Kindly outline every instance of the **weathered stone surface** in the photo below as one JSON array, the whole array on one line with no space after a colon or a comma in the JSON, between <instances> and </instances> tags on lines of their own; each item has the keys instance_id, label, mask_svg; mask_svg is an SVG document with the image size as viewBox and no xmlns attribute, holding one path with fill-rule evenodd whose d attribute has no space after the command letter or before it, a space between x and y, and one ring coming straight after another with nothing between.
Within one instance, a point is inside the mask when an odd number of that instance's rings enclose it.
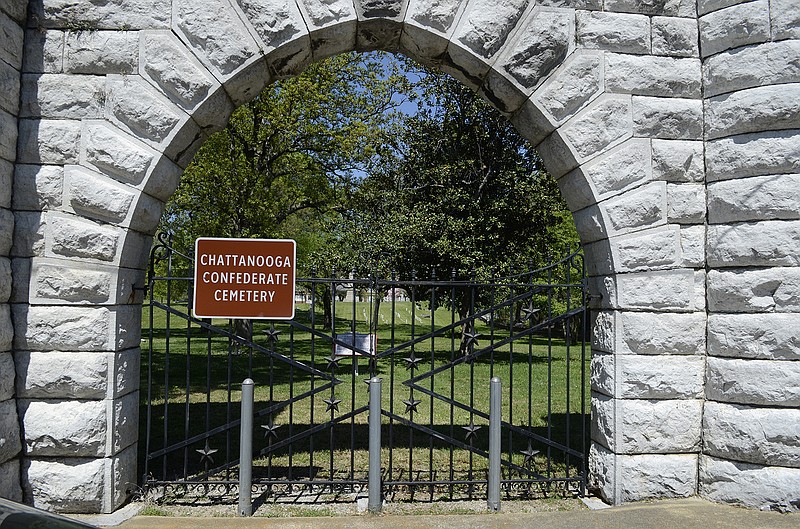
<instances>
[{"instance_id":1,"label":"weathered stone surface","mask_svg":"<svg viewBox=\"0 0 800 529\"><path fill-rule=\"evenodd\" d=\"M425 27L433 29L446 34L452 27L456 20L456 17L464 3L457 0L434 0L429 2L421 0L411 0L408 5L407 12L407 17ZM312 0L304 0L309 2Z\"/></svg>"},{"instance_id":2,"label":"weathered stone surface","mask_svg":"<svg viewBox=\"0 0 800 529\"><path fill-rule=\"evenodd\" d=\"M4 209L0 209L0 256L9 255L14 241L13 235L16 227L15 216L10 210Z\"/></svg>"},{"instance_id":3,"label":"weathered stone surface","mask_svg":"<svg viewBox=\"0 0 800 529\"><path fill-rule=\"evenodd\" d=\"M688 18L662 17L657 16L652 18L652 54L679 57L699 57L698 32L697 24L694 19Z\"/></svg>"},{"instance_id":4,"label":"weathered stone surface","mask_svg":"<svg viewBox=\"0 0 800 529\"><path fill-rule=\"evenodd\" d=\"M706 212L706 189L704 185L700 184L667 184L667 195L668 209L667 214L668 222L672 223L687 224L697 224L705 222Z\"/></svg>"},{"instance_id":5,"label":"weathered stone surface","mask_svg":"<svg viewBox=\"0 0 800 529\"><path fill-rule=\"evenodd\" d=\"M288 42L301 36L306 35L308 31L296 3L283 0L236 0L238 4L255 30L263 41L267 49L275 49Z\"/></svg>"},{"instance_id":6,"label":"weathered stone surface","mask_svg":"<svg viewBox=\"0 0 800 529\"><path fill-rule=\"evenodd\" d=\"M43 307L16 305L13 307L15 330L14 340L16 348L22 350L38 350L49 351L58 350L97 351L108 350L109 337L113 326L111 312L106 308Z\"/></svg>"},{"instance_id":7,"label":"weathered stone surface","mask_svg":"<svg viewBox=\"0 0 800 529\"><path fill-rule=\"evenodd\" d=\"M711 181L781 173L800 173L800 131L778 131L748 134L709 141L706 145L706 163L707 179Z\"/></svg>"},{"instance_id":8,"label":"weathered stone surface","mask_svg":"<svg viewBox=\"0 0 800 529\"><path fill-rule=\"evenodd\" d=\"M658 228L636 232L630 235L612 238L611 244L614 257L615 271L625 272L660 269L675 267L681 263L680 230L678 226L666 226Z\"/></svg>"},{"instance_id":9,"label":"weathered stone surface","mask_svg":"<svg viewBox=\"0 0 800 529\"><path fill-rule=\"evenodd\" d=\"M657 453L686 453L699 451L701 440L701 421L703 406L703 400L635 400L615 399L599 394L593 394L592 403L592 439L618 454Z\"/></svg>"},{"instance_id":10,"label":"weathered stone surface","mask_svg":"<svg viewBox=\"0 0 800 529\"><path fill-rule=\"evenodd\" d=\"M4 13L0 12L0 41L3 45L0 45L0 59L17 69L21 69L23 47L24 33L22 28L19 24Z\"/></svg>"},{"instance_id":11,"label":"weathered stone surface","mask_svg":"<svg viewBox=\"0 0 800 529\"><path fill-rule=\"evenodd\" d=\"M774 314L710 314L708 328L708 354L715 356L773 360L800 360L800 314Z\"/></svg>"},{"instance_id":12,"label":"weathered stone surface","mask_svg":"<svg viewBox=\"0 0 800 529\"><path fill-rule=\"evenodd\" d=\"M87 2L75 2L68 0L45 0L31 5L32 12L39 25L46 27L72 28L77 26L80 30L117 29L147 29L168 27L170 18L170 4L168 0L91 0Z\"/></svg>"},{"instance_id":13,"label":"weathered stone surface","mask_svg":"<svg viewBox=\"0 0 800 529\"><path fill-rule=\"evenodd\" d=\"M600 54L575 53L568 59L563 68L558 71L534 93L533 99L538 102L539 106L551 116L554 123L562 123L574 115L603 91L603 60Z\"/></svg>"},{"instance_id":14,"label":"weathered stone surface","mask_svg":"<svg viewBox=\"0 0 800 529\"><path fill-rule=\"evenodd\" d=\"M150 78L167 93L173 96L185 108L190 109L196 106L207 97L216 82L211 76L170 33L148 33L143 34L141 46L142 64L140 69L142 73Z\"/></svg>"},{"instance_id":15,"label":"weathered stone surface","mask_svg":"<svg viewBox=\"0 0 800 529\"><path fill-rule=\"evenodd\" d=\"M114 274L108 270L99 270L95 267L79 266L71 267L65 263L50 262L46 261L33 263L31 270L31 295L37 298L51 299L71 302L104 303L109 301L115 281Z\"/></svg>"},{"instance_id":16,"label":"weathered stone surface","mask_svg":"<svg viewBox=\"0 0 800 529\"><path fill-rule=\"evenodd\" d=\"M706 103L706 129L707 137L712 139L724 136L762 131L800 128L800 84L784 84L777 86L758 87L708 99Z\"/></svg>"},{"instance_id":17,"label":"weathered stone surface","mask_svg":"<svg viewBox=\"0 0 800 529\"><path fill-rule=\"evenodd\" d=\"M11 352L0 352L0 401L4 401L13 397L15 392L15 376L14 359Z\"/></svg>"},{"instance_id":18,"label":"weathered stone surface","mask_svg":"<svg viewBox=\"0 0 800 529\"><path fill-rule=\"evenodd\" d=\"M20 399L19 404L21 419L24 425L26 454L30 456L70 456L75 457L100 456L105 453L107 432L106 405L105 401L32 401Z\"/></svg>"},{"instance_id":19,"label":"weathered stone surface","mask_svg":"<svg viewBox=\"0 0 800 529\"><path fill-rule=\"evenodd\" d=\"M619 308L654 310L677 310L692 311L697 308L697 290L699 278L695 277L695 271L681 269L679 270L657 271L626 274L621 274L616 277L617 304Z\"/></svg>"},{"instance_id":20,"label":"weathered stone surface","mask_svg":"<svg viewBox=\"0 0 800 529\"><path fill-rule=\"evenodd\" d=\"M653 182L626 192L604 202L601 205L609 222L611 233L625 233L633 230L660 225L666 222L667 203L666 190L666 182Z\"/></svg>"},{"instance_id":21,"label":"weathered stone surface","mask_svg":"<svg viewBox=\"0 0 800 529\"><path fill-rule=\"evenodd\" d=\"M665 455L657 454L635 455L621 455L615 454L597 443L592 443L589 454L589 470L591 485L597 488L606 501L619 504L624 502L667 497L686 497L696 494L697 484L697 464L698 456L694 454L681 454Z\"/></svg>"},{"instance_id":22,"label":"weathered stone surface","mask_svg":"<svg viewBox=\"0 0 800 529\"><path fill-rule=\"evenodd\" d=\"M768 269L719 271L711 270L708 274L708 296L709 310L715 312L800 312L800 268L784 268L777 267Z\"/></svg>"},{"instance_id":23,"label":"weathered stone surface","mask_svg":"<svg viewBox=\"0 0 800 529\"><path fill-rule=\"evenodd\" d=\"M705 60L703 64L704 94L707 97L759 86L800 82L800 63L797 59L800 54L800 40L788 40L777 42L770 42L734 50L726 51Z\"/></svg>"},{"instance_id":24,"label":"weathered stone surface","mask_svg":"<svg viewBox=\"0 0 800 529\"><path fill-rule=\"evenodd\" d=\"M683 260L682 265L686 267L700 269L705 267L706 263L706 226L702 225L683 225L680 230L682 254Z\"/></svg>"},{"instance_id":25,"label":"weathered stone surface","mask_svg":"<svg viewBox=\"0 0 800 529\"><path fill-rule=\"evenodd\" d=\"M665 96L689 98L699 98L701 94L701 64L698 59L649 56L627 55L608 53L605 58L605 79L607 91L618 93L629 93L639 95Z\"/></svg>"},{"instance_id":26,"label":"weathered stone surface","mask_svg":"<svg viewBox=\"0 0 800 529\"><path fill-rule=\"evenodd\" d=\"M144 233L153 233L158 225L164 208L164 203L157 199L152 197L145 193L141 193L138 198L131 214L129 222L131 228Z\"/></svg>"},{"instance_id":27,"label":"weathered stone surface","mask_svg":"<svg viewBox=\"0 0 800 529\"><path fill-rule=\"evenodd\" d=\"M621 399L647 399L652 400L675 399L702 399L705 370L705 360L699 356L669 356L665 355L655 356L631 355L593 354L591 368L592 390Z\"/></svg>"},{"instance_id":28,"label":"weathered stone surface","mask_svg":"<svg viewBox=\"0 0 800 529\"><path fill-rule=\"evenodd\" d=\"M562 128L564 137L575 149L582 158L587 159L620 142L632 135L631 120L631 102L629 97L611 97L601 96Z\"/></svg>"},{"instance_id":29,"label":"weathered stone surface","mask_svg":"<svg viewBox=\"0 0 800 529\"><path fill-rule=\"evenodd\" d=\"M20 78L19 71L14 68L3 61L0 61L0 109L12 114L18 114L20 98Z\"/></svg>"},{"instance_id":30,"label":"weathered stone surface","mask_svg":"<svg viewBox=\"0 0 800 529\"><path fill-rule=\"evenodd\" d=\"M14 329L11 317L10 305L6 304L0 304L0 351L9 351L12 347L14 335Z\"/></svg>"},{"instance_id":31,"label":"weathered stone surface","mask_svg":"<svg viewBox=\"0 0 800 529\"><path fill-rule=\"evenodd\" d=\"M800 467L800 408L753 408L736 404L715 403L710 401L706 403L703 419L704 438L703 436L704 453L712 456L753 463L796 467Z\"/></svg>"},{"instance_id":32,"label":"weathered stone surface","mask_svg":"<svg viewBox=\"0 0 800 529\"><path fill-rule=\"evenodd\" d=\"M773 39L778 40L792 38L796 39L800 37L800 2L797 0L770 0L770 12L772 35Z\"/></svg>"},{"instance_id":33,"label":"weathered stone surface","mask_svg":"<svg viewBox=\"0 0 800 529\"><path fill-rule=\"evenodd\" d=\"M0 402L0 462L4 462L19 455L22 448L20 433L20 426L15 399L11 399Z\"/></svg>"},{"instance_id":34,"label":"weathered stone surface","mask_svg":"<svg viewBox=\"0 0 800 529\"><path fill-rule=\"evenodd\" d=\"M72 513L101 512L104 492L106 469L108 460L96 458L72 458L66 461L27 458L23 463L22 473L24 482L32 495L34 506L57 512Z\"/></svg>"},{"instance_id":35,"label":"weathered stone surface","mask_svg":"<svg viewBox=\"0 0 800 529\"><path fill-rule=\"evenodd\" d=\"M482 57L488 58L492 56L502 47L510 33L522 15L527 5L527 0L475 0L470 3L455 32L454 38L473 52Z\"/></svg>"},{"instance_id":36,"label":"weathered stone surface","mask_svg":"<svg viewBox=\"0 0 800 529\"><path fill-rule=\"evenodd\" d=\"M800 469L757 465L715 458L703 455L700 459L700 482L699 491L702 496L712 501L737 504L753 508L772 509L780 511L796 511L800 509L797 504L797 492L800 488Z\"/></svg>"},{"instance_id":37,"label":"weathered stone surface","mask_svg":"<svg viewBox=\"0 0 800 529\"><path fill-rule=\"evenodd\" d=\"M701 55L706 57L731 48L768 41L770 37L769 5L767 0L757 0L729 7L700 17L699 24Z\"/></svg>"},{"instance_id":38,"label":"weathered stone surface","mask_svg":"<svg viewBox=\"0 0 800 529\"><path fill-rule=\"evenodd\" d=\"M697 15L704 15L710 12L722 9L734 5L741 4L750 0L697 0Z\"/></svg>"},{"instance_id":39,"label":"weathered stone surface","mask_svg":"<svg viewBox=\"0 0 800 529\"><path fill-rule=\"evenodd\" d=\"M63 56L65 32L53 30L41 31L34 29L28 29L25 34L25 44L22 71L29 73L61 73L63 69Z\"/></svg>"},{"instance_id":40,"label":"weathered stone surface","mask_svg":"<svg viewBox=\"0 0 800 529\"><path fill-rule=\"evenodd\" d=\"M573 219L575 223L576 229L580 235L581 239L584 243L588 243L602 240L607 237L607 222L605 217L599 206L594 205L573 213Z\"/></svg>"},{"instance_id":41,"label":"weathered stone surface","mask_svg":"<svg viewBox=\"0 0 800 529\"><path fill-rule=\"evenodd\" d=\"M12 272L10 259L6 257L0 257L0 278L5 278L0 284L0 303L5 303L9 301L12 289L11 282L12 284Z\"/></svg>"},{"instance_id":42,"label":"weathered stone surface","mask_svg":"<svg viewBox=\"0 0 800 529\"><path fill-rule=\"evenodd\" d=\"M576 13L576 33L578 45L582 47L599 49L623 53L645 54L650 52L651 34L650 18L642 15L607 12L580 11Z\"/></svg>"},{"instance_id":43,"label":"weathered stone surface","mask_svg":"<svg viewBox=\"0 0 800 529\"><path fill-rule=\"evenodd\" d=\"M559 178L571 170L579 166L579 164L577 160L578 156L569 143L565 141L560 132L557 131L550 134L538 144L537 150L542 158L549 173L555 178Z\"/></svg>"},{"instance_id":44,"label":"weathered stone surface","mask_svg":"<svg viewBox=\"0 0 800 529\"><path fill-rule=\"evenodd\" d=\"M13 206L15 210L24 210L41 211L61 206L63 193L63 168L59 166L20 165L16 167L14 178Z\"/></svg>"},{"instance_id":45,"label":"weathered stone surface","mask_svg":"<svg viewBox=\"0 0 800 529\"><path fill-rule=\"evenodd\" d=\"M111 454L117 454L123 449L135 443L138 437L139 421L139 393L136 391L113 400L113 418L109 418L113 421L113 430L110 442L109 450Z\"/></svg>"},{"instance_id":46,"label":"weathered stone surface","mask_svg":"<svg viewBox=\"0 0 800 529\"><path fill-rule=\"evenodd\" d=\"M103 175L74 166L68 166L65 170L65 201L77 212L95 219L118 223L126 218L136 194L135 190L118 183Z\"/></svg>"},{"instance_id":47,"label":"weathered stone surface","mask_svg":"<svg viewBox=\"0 0 800 529\"><path fill-rule=\"evenodd\" d=\"M29 290L30 268L31 258L11 258L12 270L12 292L10 300L11 303L26 303L29 299ZM7 310L6 315L11 314Z\"/></svg>"},{"instance_id":48,"label":"weathered stone surface","mask_svg":"<svg viewBox=\"0 0 800 529\"><path fill-rule=\"evenodd\" d=\"M149 260L149 252L152 245L152 237L148 235L129 230L124 237L124 241L119 261L119 266L139 270L146 270Z\"/></svg>"},{"instance_id":49,"label":"weathered stone surface","mask_svg":"<svg viewBox=\"0 0 800 529\"><path fill-rule=\"evenodd\" d=\"M525 29L516 35L515 41L507 46L507 51L500 60L503 68L521 87L528 89L534 88L558 66L563 62L573 46L575 29L572 15L564 12L534 11L531 17L526 18Z\"/></svg>"},{"instance_id":50,"label":"weathered stone surface","mask_svg":"<svg viewBox=\"0 0 800 529\"><path fill-rule=\"evenodd\" d=\"M78 121L64 120L45 120L23 119L19 121L19 151L17 159L17 163L40 164L65 164L78 162L80 130L82 124Z\"/></svg>"},{"instance_id":51,"label":"weathered stone surface","mask_svg":"<svg viewBox=\"0 0 800 529\"><path fill-rule=\"evenodd\" d=\"M594 327L593 349L624 354L657 355L665 354L682 355L699 355L705 352L705 336L706 318L704 313L684 313L624 312L599 312Z\"/></svg>"},{"instance_id":52,"label":"weathered stone surface","mask_svg":"<svg viewBox=\"0 0 800 529\"><path fill-rule=\"evenodd\" d=\"M0 159L0 208L4 208L8 209L12 207L12 203L14 172L14 164L8 161Z\"/></svg>"},{"instance_id":53,"label":"weathered stone surface","mask_svg":"<svg viewBox=\"0 0 800 529\"><path fill-rule=\"evenodd\" d=\"M15 353L18 376L16 387L19 398L36 399L102 399L106 397L109 380L109 363L110 355L97 353L32 352L23 351Z\"/></svg>"},{"instance_id":54,"label":"weathered stone surface","mask_svg":"<svg viewBox=\"0 0 800 529\"><path fill-rule=\"evenodd\" d=\"M14 459L0 464L0 497L9 499L18 502L22 502L22 489L20 483L20 466L19 459Z\"/></svg>"},{"instance_id":55,"label":"weathered stone surface","mask_svg":"<svg viewBox=\"0 0 800 529\"><path fill-rule=\"evenodd\" d=\"M58 229L49 230L47 241L48 248L55 254L70 257L76 257L94 259L110 262L114 260L117 254L121 232L117 229L72 216L60 216L52 220L58 225Z\"/></svg>"},{"instance_id":56,"label":"weathered stone surface","mask_svg":"<svg viewBox=\"0 0 800 529\"><path fill-rule=\"evenodd\" d=\"M800 407L800 362L764 360L751 360L709 357L707 367L706 395L708 399L721 402L772 406L779 407Z\"/></svg>"},{"instance_id":57,"label":"weathered stone surface","mask_svg":"<svg viewBox=\"0 0 800 529\"><path fill-rule=\"evenodd\" d=\"M29 212L17 212L14 214L13 227L13 245L10 251L10 255L16 257L29 257L35 255L40 255L44 253L45 222L41 213ZM0 230L0 239L5 244L5 239L7 235L7 230ZM0 223L5 220L4 210L0 210Z\"/></svg>"},{"instance_id":58,"label":"weathered stone surface","mask_svg":"<svg viewBox=\"0 0 800 529\"><path fill-rule=\"evenodd\" d=\"M102 171L110 173L122 181L136 185L142 182L155 157L155 153L145 147L135 143L115 129L101 122L87 122L84 128L83 161L96 167Z\"/></svg>"},{"instance_id":59,"label":"weathered stone surface","mask_svg":"<svg viewBox=\"0 0 800 529\"><path fill-rule=\"evenodd\" d=\"M9 161L17 158L17 145L18 135L17 133L18 121L16 117L4 111L0 110L0 128L3 132L0 136L0 157Z\"/></svg>"},{"instance_id":60,"label":"weathered stone surface","mask_svg":"<svg viewBox=\"0 0 800 529\"><path fill-rule=\"evenodd\" d=\"M723 223L767 219L780 219L791 220L800 219L800 210L797 205L800 204L800 175L776 175L715 182L708 184L708 199L709 223Z\"/></svg>"},{"instance_id":61,"label":"weathered stone surface","mask_svg":"<svg viewBox=\"0 0 800 529\"><path fill-rule=\"evenodd\" d=\"M695 140L702 138L703 130L703 105L701 100L655 97L641 97L633 96L632 103L634 135L644 137L654 138Z\"/></svg>"},{"instance_id":62,"label":"weathered stone surface","mask_svg":"<svg viewBox=\"0 0 800 529\"><path fill-rule=\"evenodd\" d=\"M800 221L762 221L763 222L727 225L709 225L708 230L708 264L713 267L756 266L800 266Z\"/></svg>"},{"instance_id":63,"label":"weathered stone surface","mask_svg":"<svg viewBox=\"0 0 800 529\"><path fill-rule=\"evenodd\" d=\"M703 142L697 141L665 140L657 140L653 139L652 145L653 178L670 182L703 182L705 173L703 150Z\"/></svg>"},{"instance_id":64,"label":"weathered stone surface","mask_svg":"<svg viewBox=\"0 0 800 529\"><path fill-rule=\"evenodd\" d=\"M21 24L25 22L26 18L26 10L27 6L24 2L20 2L13 0L3 0L0 4L0 9L9 15L14 20Z\"/></svg>"},{"instance_id":65,"label":"weathered stone surface","mask_svg":"<svg viewBox=\"0 0 800 529\"><path fill-rule=\"evenodd\" d=\"M605 0L604 7L606 10L618 12L628 12L641 13L651 15L662 15L687 17L695 15L694 6L694 1L690 0Z\"/></svg>"},{"instance_id":66,"label":"weathered stone surface","mask_svg":"<svg viewBox=\"0 0 800 529\"><path fill-rule=\"evenodd\" d=\"M174 0L173 5L173 24L185 37L198 56L206 59L213 68L224 76L232 73L247 62L252 57L258 55L258 47L228 3L222 0L208 0L201 2L189 0Z\"/></svg>"},{"instance_id":67,"label":"weathered stone surface","mask_svg":"<svg viewBox=\"0 0 800 529\"><path fill-rule=\"evenodd\" d=\"M166 100L153 93L149 85L140 78L131 76L120 77L114 76L109 76L107 105L109 116L117 119L139 137L159 143L166 139L175 128L186 118L177 108Z\"/></svg>"},{"instance_id":68,"label":"weathered stone surface","mask_svg":"<svg viewBox=\"0 0 800 529\"><path fill-rule=\"evenodd\" d=\"M136 73L138 66L138 55L139 37L136 32L124 31L82 31L80 32L68 32L65 39L64 66L64 72L83 74L127 74Z\"/></svg>"},{"instance_id":69,"label":"weathered stone surface","mask_svg":"<svg viewBox=\"0 0 800 529\"><path fill-rule=\"evenodd\" d=\"M652 179L650 152L650 144L645 140L630 139L602 156L581 167L588 181L592 183L599 199L601 200L629 188L633 185L639 185Z\"/></svg>"}]
</instances>

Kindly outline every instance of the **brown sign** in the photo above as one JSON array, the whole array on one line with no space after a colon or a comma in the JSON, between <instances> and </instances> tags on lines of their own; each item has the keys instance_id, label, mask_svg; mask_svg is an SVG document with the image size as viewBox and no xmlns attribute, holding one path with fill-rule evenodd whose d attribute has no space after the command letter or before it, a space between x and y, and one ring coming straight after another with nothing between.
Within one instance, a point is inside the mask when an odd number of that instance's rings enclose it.
<instances>
[{"instance_id":1,"label":"brown sign","mask_svg":"<svg viewBox=\"0 0 800 529\"><path fill-rule=\"evenodd\" d=\"M198 238L195 245L194 301L193 313L197 317L242 318L265 319L290 319L294 317L295 299L296 244L294 240Z\"/></svg>"}]
</instances>

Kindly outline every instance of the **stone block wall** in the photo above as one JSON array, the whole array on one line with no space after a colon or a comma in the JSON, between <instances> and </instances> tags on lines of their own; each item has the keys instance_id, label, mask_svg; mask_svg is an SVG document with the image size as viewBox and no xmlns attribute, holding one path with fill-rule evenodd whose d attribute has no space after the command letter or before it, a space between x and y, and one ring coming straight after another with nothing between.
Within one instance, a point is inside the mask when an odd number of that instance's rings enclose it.
<instances>
[{"instance_id":1,"label":"stone block wall","mask_svg":"<svg viewBox=\"0 0 800 529\"><path fill-rule=\"evenodd\" d=\"M703 63L708 212L708 354L706 373L703 449L700 464L700 493L713 500L790 509L800 508L800 265L800 27L800 4L793 0L724 1L700 0L698 4L701 55Z\"/></svg>"},{"instance_id":2,"label":"stone block wall","mask_svg":"<svg viewBox=\"0 0 800 529\"><path fill-rule=\"evenodd\" d=\"M9 256L14 226L14 217L12 211L12 188L14 165L17 155L17 128L20 103L20 73L22 62L23 42L26 2L15 0L0 0L0 496L21 501L20 472L21 434L15 395L15 368L12 354L13 328L9 303L12 287L12 268Z\"/></svg>"}]
</instances>

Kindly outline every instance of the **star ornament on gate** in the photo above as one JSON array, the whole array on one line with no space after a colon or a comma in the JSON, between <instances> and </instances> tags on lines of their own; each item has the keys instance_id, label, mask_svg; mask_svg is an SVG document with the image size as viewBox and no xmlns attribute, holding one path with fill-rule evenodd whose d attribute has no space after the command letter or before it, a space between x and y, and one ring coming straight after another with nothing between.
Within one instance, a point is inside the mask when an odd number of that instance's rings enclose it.
<instances>
[{"instance_id":1,"label":"star ornament on gate","mask_svg":"<svg viewBox=\"0 0 800 529\"><path fill-rule=\"evenodd\" d=\"M471 422L468 426L461 427L466 430L465 440L469 441L477 435L478 430L480 430L480 426L478 426Z\"/></svg>"},{"instance_id":2,"label":"star ornament on gate","mask_svg":"<svg viewBox=\"0 0 800 529\"><path fill-rule=\"evenodd\" d=\"M478 345L478 339L481 335L473 330L471 331L467 331L462 333L464 340L465 344L468 348L472 346Z\"/></svg>"},{"instance_id":3,"label":"star ornament on gate","mask_svg":"<svg viewBox=\"0 0 800 529\"><path fill-rule=\"evenodd\" d=\"M275 424L270 420L268 423L261 426L265 431L264 437L267 439L273 439L277 440L277 429L281 426Z\"/></svg>"},{"instance_id":4,"label":"star ornament on gate","mask_svg":"<svg viewBox=\"0 0 800 529\"><path fill-rule=\"evenodd\" d=\"M421 402L421 400L417 400L412 397L409 399L403 400L403 402L406 406L406 410L405 413L409 414L414 412L418 412L417 407Z\"/></svg>"},{"instance_id":5,"label":"star ornament on gate","mask_svg":"<svg viewBox=\"0 0 800 529\"><path fill-rule=\"evenodd\" d=\"M270 328L263 331L267 338L270 343L274 343L278 341L278 336L281 331L275 328L274 324L271 324Z\"/></svg>"},{"instance_id":6,"label":"star ornament on gate","mask_svg":"<svg viewBox=\"0 0 800 529\"><path fill-rule=\"evenodd\" d=\"M343 357L339 356L332 355L324 359L327 361L327 369L330 370L334 370L338 368L339 366L339 362L343 359L341 358Z\"/></svg>"},{"instance_id":7,"label":"star ornament on gate","mask_svg":"<svg viewBox=\"0 0 800 529\"><path fill-rule=\"evenodd\" d=\"M422 358L418 358L413 355L413 354L409 357L407 357L403 359L406 363L406 367L408 370L412 370L418 368L418 364L422 361Z\"/></svg>"},{"instance_id":8,"label":"star ornament on gate","mask_svg":"<svg viewBox=\"0 0 800 529\"><path fill-rule=\"evenodd\" d=\"M331 411L339 412L339 403L342 403L341 399L337 399L333 396L327 399L323 399L323 402L326 403L326 412Z\"/></svg>"},{"instance_id":9,"label":"star ornament on gate","mask_svg":"<svg viewBox=\"0 0 800 529\"><path fill-rule=\"evenodd\" d=\"M541 451L532 449L532 446L529 440L527 449L519 452L524 455L523 466L527 466L529 462L531 462L536 455Z\"/></svg>"},{"instance_id":10,"label":"star ornament on gate","mask_svg":"<svg viewBox=\"0 0 800 529\"><path fill-rule=\"evenodd\" d=\"M213 464L213 459L211 456L219 450L217 449L211 449L209 445L208 440L206 440L205 448L201 449L196 449L196 452L200 453L201 457L200 462L205 463Z\"/></svg>"}]
</instances>

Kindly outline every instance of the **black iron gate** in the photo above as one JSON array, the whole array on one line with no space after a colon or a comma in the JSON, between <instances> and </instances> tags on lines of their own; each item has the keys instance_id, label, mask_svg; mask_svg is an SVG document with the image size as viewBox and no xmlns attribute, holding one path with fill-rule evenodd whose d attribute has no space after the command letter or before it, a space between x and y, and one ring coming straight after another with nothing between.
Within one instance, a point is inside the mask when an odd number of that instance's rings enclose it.
<instances>
[{"instance_id":1,"label":"black iron gate","mask_svg":"<svg viewBox=\"0 0 800 529\"><path fill-rule=\"evenodd\" d=\"M558 492L582 494L585 488L588 421L586 292L582 256L576 253L544 267L486 281L413 277L347 276L298 279L296 319L286 322L196 319L191 316L191 257L175 252L163 237L151 256L145 356L140 451L143 491L166 500L199 496L231 502L238 491L238 450L241 382L247 377L255 381L254 492L276 497L307 492L336 495L358 493L367 483L368 438L367 423L369 377L383 378L381 458L383 495L392 500L485 498L488 461L489 379L498 376L503 384L502 429L502 487L506 497L535 497Z\"/></svg>"}]
</instances>

